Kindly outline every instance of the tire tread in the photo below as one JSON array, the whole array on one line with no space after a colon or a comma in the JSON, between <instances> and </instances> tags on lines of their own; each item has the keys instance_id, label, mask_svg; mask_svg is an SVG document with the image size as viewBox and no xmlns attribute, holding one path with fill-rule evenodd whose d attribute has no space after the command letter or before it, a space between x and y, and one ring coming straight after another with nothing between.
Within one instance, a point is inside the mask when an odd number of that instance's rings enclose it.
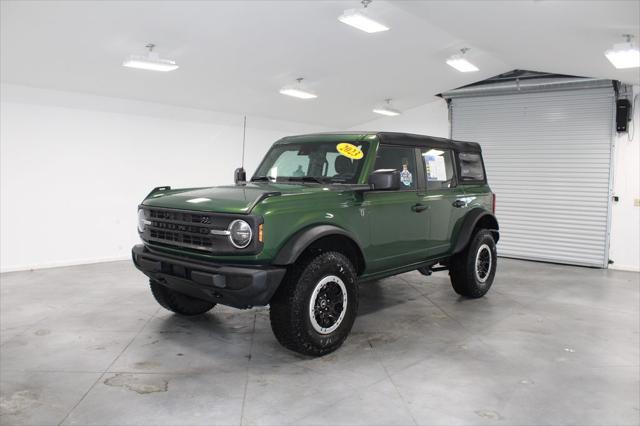
<instances>
[{"instance_id":1,"label":"tire tread","mask_svg":"<svg viewBox=\"0 0 640 426\"><path fill-rule=\"evenodd\" d=\"M324 355L337 349L343 342L350 329L354 319L345 317L344 321L351 321L344 335L335 340L332 344L323 346L316 345L306 337L307 327L305 320L306 312L307 287L314 284L309 280L328 264L339 265L347 270L346 274L352 277L356 277L355 269L349 259L340 252L328 251L312 256L308 256L296 262L287 273L280 286L270 303L270 319L272 331L279 343L288 349L305 355L318 356ZM357 310L357 296L348 302Z\"/></svg>"},{"instance_id":2,"label":"tire tread","mask_svg":"<svg viewBox=\"0 0 640 426\"><path fill-rule=\"evenodd\" d=\"M451 258L449 270L450 278L454 291L459 295L470 298L479 298L485 295L488 291L492 284L494 276L490 277L487 285L478 285L475 278L475 250L481 241L489 240L493 258L492 273L494 275L497 262L495 254L495 244L492 233L485 229L480 229L475 233L470 242L464 250Z\"/></svg>"}]
</instances>

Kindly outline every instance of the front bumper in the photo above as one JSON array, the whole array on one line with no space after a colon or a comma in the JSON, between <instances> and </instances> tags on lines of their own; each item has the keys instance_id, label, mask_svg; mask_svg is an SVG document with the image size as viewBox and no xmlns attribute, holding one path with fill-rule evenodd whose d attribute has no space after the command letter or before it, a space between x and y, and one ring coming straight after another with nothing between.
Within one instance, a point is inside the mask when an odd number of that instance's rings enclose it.
<instances>
[{"instance_id":1,"label":"front bumper","mask_svg":"<svg viewBox=\"0 0 640 426\"><path fill-rule=\"evenodd\" d=\"M267 305L278 287L286 271L285 268L254 266L249 267L239 266L231 266L187 260L151 250L142 244L132 247L132 255L135 266L150 278L171 289L194 297L238 308L244 308Z\"/></svg>"}]
</instances>

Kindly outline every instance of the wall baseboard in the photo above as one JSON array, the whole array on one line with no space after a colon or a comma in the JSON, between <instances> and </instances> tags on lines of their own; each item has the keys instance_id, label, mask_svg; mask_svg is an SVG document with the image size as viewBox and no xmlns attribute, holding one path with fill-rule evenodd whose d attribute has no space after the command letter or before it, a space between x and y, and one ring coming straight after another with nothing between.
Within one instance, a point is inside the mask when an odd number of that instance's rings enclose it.
<instances>
[{"instance_id":1,"label":"wall baseboard","mask_svg":"<svg viewBox=\"0 0 640 426\"><path fill-rule=\"evenodd\" d=\"M610 265L608 269L615 270L633 272L640 272L640 268L639 266L625 265L620 265L613 263L615 264Z\"/></svg>"},{"instance_id":2,"label":"wall baseboard","mask_svg":"<svg viewBox=\"0 0 640 426\"><path fill-rule=\"evenodd\" d=\"M91 264L104 263L108 262L129 260L131 256L119 256L117 257L83 259L68 261L49 262L45 263L26 265L3 267L0 268L0 273L16 272L23 271L29 271L62 267L74 266Z\"/></svg>"}]
</instances>

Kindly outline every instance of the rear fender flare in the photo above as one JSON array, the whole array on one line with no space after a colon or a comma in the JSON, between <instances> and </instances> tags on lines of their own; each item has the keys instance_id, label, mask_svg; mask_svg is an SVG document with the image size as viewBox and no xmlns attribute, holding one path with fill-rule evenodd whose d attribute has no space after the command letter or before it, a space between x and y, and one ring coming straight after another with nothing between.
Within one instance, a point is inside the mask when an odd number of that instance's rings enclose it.
<instances>
[{"instance_id":1,"label":"rear fender flare","mask_svg":"<svg viewBox=\"0 0 640 426\"><path fill-rule=\"evenodd\" d=\"M464 220L461 226L453 249L452 254L458 253L464 250L469 243L473 235L473 232L478 225L482 223L484 229L491 231L496 242L499 240L499 226L496 218L492 213L480 208L474 208L465 215Z\"/></svg>"}]
</instances>

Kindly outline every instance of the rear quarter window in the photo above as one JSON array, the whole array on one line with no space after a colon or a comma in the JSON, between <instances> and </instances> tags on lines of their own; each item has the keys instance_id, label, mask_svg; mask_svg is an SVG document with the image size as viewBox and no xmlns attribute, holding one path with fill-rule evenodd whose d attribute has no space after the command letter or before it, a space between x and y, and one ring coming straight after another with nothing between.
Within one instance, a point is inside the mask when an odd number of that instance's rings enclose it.
<instances>
[{"instance_id":1,"label":"rear quarter window","mask_svg":"<svg viewBox=\"0 0 640 426\"><path fill-rule=\"evenodd\" d=\"M458 155L460 167L460 177L462 182L470 183L479 182L485 182L485 174L481 155L477 153L460 152Z\"/></svg>"}]
</instances>

